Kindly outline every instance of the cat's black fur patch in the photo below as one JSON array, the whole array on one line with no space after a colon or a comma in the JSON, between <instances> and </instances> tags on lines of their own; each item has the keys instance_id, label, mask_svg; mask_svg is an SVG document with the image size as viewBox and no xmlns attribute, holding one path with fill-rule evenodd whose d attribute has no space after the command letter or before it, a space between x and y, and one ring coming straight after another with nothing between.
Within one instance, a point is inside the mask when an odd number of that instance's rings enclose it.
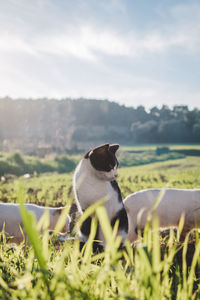
<instances>
[{"instance_id":1,"label":"cat's black fur patch","mask_svg":"<svg viewBox=\"0 0 200 300\"><path fill-rule=\"evenodd\" d=\"M89 155L91 151L90 149L86 154L85 152L84 158L87 159L89 158Z\"/></svg>"},{"instance_id":2,"label":"cat's black fur patch","mask_svg":"<svg viewBox=\"0 0 200 300\"><path fill-rule=\"evenodd\" d=\"M123 202L121 193L120 189L116 180L114 180L110 182L114 190L117 192L118 196L118 200L119 202Z\"/></svg>"},{"instance_id":3,"label":"cat's black fur patch","mask_svg":"<svg viewBox=\"0 0 200 300\"><path fill-rule=\"evenodd\" d=\"M112 145L106 144L93 149L92 149L85 154L84 158L88 159L89 158L93 167L97 170L99 171L103 171L108 172L112 170L115 166L119 164L117 159L115 155L115 153L119 147L119 145L117 144Z\"/></svg>"},{"instance_id":4,"label":"cat's black fur patch","mask_svg":"<svg viewBox=\"0 0 200 300\"><path fill-rule=\"evenodd\" d=\"M136 235L138 235L138 227L136 227L135 230Z\"/></svg>"},{"instance_id":5,"label":"cat's black fur patch","mask_svg":"<svg viewBox=\"0 0 200 300\"><path fill-rule=\"evenodd\" d=\"M88 237L89 237L91 229L92 218L90 215L82 224L80 230L82 234ZM96 232L95 237L94 239L96 240L98 236L99 232L99 222L97 222L97 228Z\"/></svg>"},{"instance_id":6,"label":"cat's black fur patch","mask_svg":"<svg viewBox=\"0 0 200 300\"><path fill-rule=\"evenodd\" d=\"M92 217L88 217L82 224L80 229L81 233L87 237L88 238L90 234L91 229ZM104 248L103 247L99 242L94 241L93 244L93 252L102 252ZM94 240L97 240L99 232L99 221L97 224L97 228ZM81 241L80 244L80 249L81 251L83 247L85 243L85 242Z\"/></svg>"},{"instance_id":7,"label":"cat's black fur patch","mask_svg":"<svg viewBox=\"0 0 200 300\"><path fill-rule=\"evenodd\" d=\"M96 253L100 253L104 251L104 249L103 245L102 245L97 242L93 242L93 253L98 254ZM80 242L80 250L81 252L85 244L85 242L81 241Z\"/></svg>"},{"instance_id":8,"label":"cat's black fur patch","mask_svg":"<svg viewBox=\"0 0 200 300\"><path fill-rule=\"evenodd\" d=\"M119 211L118 211L116 215L112 218L111 222L111 226L114 227L116 221L119 220L119 225L118 230L124 230L127 234L128 232L128 220L127 213L124 207Z\"/></svg>"},{"instance_id":9,"label":"cat's black fur patch","mask_svg":"<svg viewBox=\"0 0 200 300\"><path fill-rule=\"evenodd\" d=\"M82 223L80 230L83 235L88 236L89 236L91 228L91 225L92 219L93 218L89 217Z\"/></svg>"}]
</instances>

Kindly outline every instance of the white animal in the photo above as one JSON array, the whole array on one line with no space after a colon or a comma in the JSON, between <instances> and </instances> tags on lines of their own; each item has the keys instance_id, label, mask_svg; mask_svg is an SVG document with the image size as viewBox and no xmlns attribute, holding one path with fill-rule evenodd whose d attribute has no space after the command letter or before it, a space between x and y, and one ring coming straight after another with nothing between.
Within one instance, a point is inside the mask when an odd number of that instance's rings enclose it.
<instances>
[{"instance_id":1,"label":"white animal","mask_svg":"<svg viewBox=\"0 0 200 300\"><path fill-rule=\"evenodd\" d=\"M118 175L117 169L118 163L115 153L119 147L119 145L112 145L106 144L90 150L83 158L78 165L75 171L74 176L73 184L76 201L81 214L91 205L101 200L105 200L104 207L105 207L112 227L114 225L117 219L119 220L118 235L122 236L123 239L127 238L128 230L128 221L127 216L122 199L120 190L117 183L116 179ZM86 242L90 233L91 217L89 217L82 225L80 232L80 237L82 241ZM105 243L104 236L100 226L98 227L95 239L100 240L104 246Z\"/></svg>"},{"instance_id":2,"label":"white animal","mask_svg":"<svg viewBox=\"0 0 200 300\"><path fill-rule=\"evenodd\" d=\"M193 229L196 227L200 227L200 189L168 189L164 190L160 189L149 189L136 192L126 197L124 204L127 212L129 228L128 233L128 239L132 242L137 239L137 230L143 230L147 221L148 214L152 209L156 200L161 197L160 201L156 207L155 212L158 218L160 227L177 227L179 223L181 216L184 215L184 224L181 236L182 239Z\"/></svg>"},{"instance_id":3,"label":"white animal","mask_svg":"<svg viewBox=\"0 0 200 300\"><path fill-rule=\"evenodd\" d=\"M20 243L23 239L23 235L21 231L20 226L23 230L23 223L21 217L19 206L19 204L9 203L0 203L0 231L4 230L6 235L12 237L10 240L11 242ZM49 230L54 230L56 224L58 220L63 209L62 207L60 208L44 207L33 204L25 204L26 209L30 212L31 212L35 215L37 222L41 218L45 211L46 210L50 211L49 212ZM62 230L62 232L67 232L69 229L69 224L70 220L69 216L67 216L65 225L64 226Z\"/></svg>"}]
</instances>

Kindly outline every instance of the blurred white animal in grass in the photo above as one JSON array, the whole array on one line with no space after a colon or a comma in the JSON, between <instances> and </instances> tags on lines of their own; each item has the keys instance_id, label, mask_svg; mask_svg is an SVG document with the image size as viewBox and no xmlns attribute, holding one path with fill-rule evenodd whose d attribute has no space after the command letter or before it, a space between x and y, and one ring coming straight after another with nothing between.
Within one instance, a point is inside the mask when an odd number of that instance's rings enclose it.
<instances>
[{"instance_id":1,"label":"blurred white animal in grass","mask_svg":"<svg viewBox=\"0 0 200 300\"><path fill-rule=\"evenodd\" d=\"M200 189L149 189L136 192L126 197L124 201L125 208L127 212L128 218L128 239L132 242L136 240L138 236L137 235L138 230L143 231L147 221L149 213L152 212L155 203L158 201L157 205L153 211L152 217L156 215L158 218L160 228L178 227L179 222L182 216L184 216L184 223L183 228L181 234L181 239L184 239L187 234L196 227L199 228L200 226Z\"/></svg>"},{"instance_id":2,"label":"blurred white animal in grass","mask_svg":"<svg viewBox=\"0 0 200 300\"><path fill-rule=\"evenodd\" d=\"M4 230L5 234L5 235L10 237L9 241L11 242L18 243L22 242L25 234L23 228L23 224L20 212L19 204L9 203L0 203L0 231ZM37 222L38 222L45 212L47 210L48 210L49 216L49 223L48 230L54 230L57 223L63 210L65 207L54 208L52 207L44 207L33 204L25 204L25 208L30 212L32 212L35 216ZM67 214L65 223L62 229L62 232L65 233L69 231L70 218Z\"/></svg>"}]
</instances>

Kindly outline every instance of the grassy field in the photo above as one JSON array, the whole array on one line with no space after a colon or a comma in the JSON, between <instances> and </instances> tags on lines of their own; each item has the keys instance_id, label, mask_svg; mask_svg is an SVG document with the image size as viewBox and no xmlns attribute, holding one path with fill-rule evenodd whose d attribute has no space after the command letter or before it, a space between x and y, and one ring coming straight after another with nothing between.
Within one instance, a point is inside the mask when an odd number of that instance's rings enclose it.
<instances>
[{"instance_id":1,"label":"grassy field","mask_svg":"<svg viewBox=\"0 0 200 300\"><path fill-rule=\"evenodd\" d=\"M52 153L43 158L35 156L25 155L19 152L12 152L10 153L0 153L0 177L10 174L17 176L21 176L28 173L34 175L41 174L49 172L55 172L60 174L65 173L69 173L73 171L78 161L81 159L82 155L80 154L63 154L57 155L56 153ZM160 162L170 160L174 160L183 158L187 156L200 156L200 145L169 145L165 146L161 145L151 145L145 146L139 145L141 146L121 146L117 154L120 161L120 167L127 167L143 165L148 164L155 162Z\"/></svg>"},{"instance_id":2,"label":"grassy field","mask_svg":"<svg viewBox=\"0 0 200 300\"><path fill-rule=\"evenodd\" d=\"M171 160L133 167L120 168L118 182L120 186L123 196L124 197L133 192L148 188L166 187L187 188L200 188L200 157L184 157L186 158L175 160ZM0 198L1 202L17 202L17 183L20 181L24 191L25 202L31 202L46 206L50 205L54 206L65 205L69 199L73 200L72 181L72 173L63 174L51 173L34 176L30 178L18 177L12 177L0 182Z\"/></svg>"},{"instance_id":3,"label":"grassy field","mask_svg":"<svg viewBox=\"0 0 200 300\"><path fill-rule=\"evenodd\" d=\"M134 146L133 145L129 146L129 145L120 147L124 150L154 150L158 147L168 147L173 150L174 148L175 150L182 149L193 149L200 150L200 145L198 144L165 144L161 143L163 144L138 144Z\"/></svg>"},{"instance_id":4,"label":"grassy field","mask_svg":"<svg viewBox=\"0 0 200 300\"><path fill-rule=\"evenodd\" d=\"M120 169L119 174L119 182L122 193L124 197L133 192L144 189L149 188L169 187L174 188L200 188L200 157L185 157L187 158L176 160L168 161L149 164L147 165Z\"/></svg>"},{"instance_id":5,"label":"grassy field","mask_svg":"<svg viewBox=\"0 0 200 300\"><path fill-rule=\"evenodd\" d=\"M44 233L40 239L33 219L25 211L23 216L31 244L30 248L22 244L17 247L7 243L3 234L1 234L0 249L0 299L140 299L200 299L200 274L199 270L200 246L197 235L195 241L183 244L179 242L176 236L172 230L169 236L162 238L159 233L158 226L155 222L153 233L146 227L143 241L134 247L127 242L126 249L122 251L117 250L120 241L116 239L109 226L104 210L100 206L97 210L97 215L101 223L107 239L107 245L105 253L92 255L92 243L90 239L80 254L78 241L67 241L60 244L55 237L51 238L49 243L48 231ZM200 188L200 157L191 157L187 157L144 165L119 169L119 185L124 197L131 193L141 189L157 187ZM11 176L0 182L0 202L15 202L19 201L32 202L42 205L61 206L73 201L72 180L72 173L64 174L51 173L29 178ZM24 193L19 194L19 181ZM95 235L95 223L94 221L92 235Z\"/></svg>"}]
</instances>

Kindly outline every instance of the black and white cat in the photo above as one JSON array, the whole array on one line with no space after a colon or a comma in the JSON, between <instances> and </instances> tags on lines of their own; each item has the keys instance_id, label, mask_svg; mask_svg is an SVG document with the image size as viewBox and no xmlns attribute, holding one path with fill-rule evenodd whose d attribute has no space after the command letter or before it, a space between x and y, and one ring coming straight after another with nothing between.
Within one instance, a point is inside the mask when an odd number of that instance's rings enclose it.
<instances>
[{"instance_id":1,"label":"black and white cat","mask_svg":"<svg viewBox=\"0 0 200 300\"><path fill-rule=\"evenodd\" d=\"M124 207L120 190L116 179L118 176L117 166L118 168L118 161L115 154L119 147L119 144L108 145L110 144L105 144L96 148L89 150L85 155L76 168L74 175L73 184L75 196L80 213L82 213L91 205L101 200L105 200L104 206L105 206L112 228L117 220L119 220L118 235L122 236L123 241L128 237L128 220L126 211ZM83 242L86 242L90 233L91 217L88 217L80 229L80 237ZM100 241L100 245L105 246L105 241L102 229L98 226L95 239Z\"/></svg>"}]
</instances>

